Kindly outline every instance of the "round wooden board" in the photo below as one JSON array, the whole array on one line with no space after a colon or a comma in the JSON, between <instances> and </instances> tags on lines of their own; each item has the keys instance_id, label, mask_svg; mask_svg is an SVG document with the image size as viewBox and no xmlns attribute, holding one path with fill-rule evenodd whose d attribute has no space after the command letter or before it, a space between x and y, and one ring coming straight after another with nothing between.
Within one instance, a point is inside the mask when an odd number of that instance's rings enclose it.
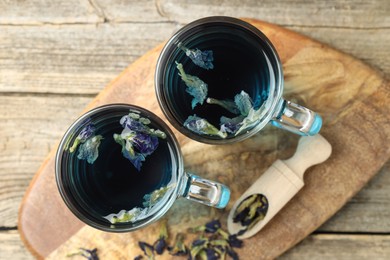
<instances>
[{"instance_id":1,"label":"round wooden board","mask_svg":"<svg viewBox=\"0 0 390 260\"><path fill-rule=\"evenodd\" d=\"M333 145L333 154L329 160L308 170L305 176L305 186L259 234L245 241L245 247L237 251L243 259L268 259L278 256L310 234L336 212L374 176L390 156L390 105L390 88L388 82L379 74L360 61L301 35L274 25L255 20L246 19L266 34L275 45L283 64L285 76L285 96L320 113L324 119L322 134ZM123 234L105 233L86 226L71 214L60 198L54 179L54 150L44 162L32 181L21 205L19 216L19 230L23 240L34 255L40 258L63 259L68 252L80 247L97 247L103 259L132 258L140 253L137 244L139 240L153 242L157 236L158 222L140 231ZM263 131L248 140L235 144L220 146L205 145L189 139L174 131L181 144L187 169L200 175L229 185L232 191L231 201L225 210L216 210L182 199L178 200L166 216L172 233L203 223L213 218L219 218L226 226L226 216L234 201L277 159L289 158L294 151L299 137L281 130L267 126ZM145 107L163 118L154 93L154 72L157 59L163 45L160 45L146 54L130 66L97 96L84 112L94 107L110 103L129 103ZM157 259L171 259L168 254Z\"/></svg>"}]
</instances>

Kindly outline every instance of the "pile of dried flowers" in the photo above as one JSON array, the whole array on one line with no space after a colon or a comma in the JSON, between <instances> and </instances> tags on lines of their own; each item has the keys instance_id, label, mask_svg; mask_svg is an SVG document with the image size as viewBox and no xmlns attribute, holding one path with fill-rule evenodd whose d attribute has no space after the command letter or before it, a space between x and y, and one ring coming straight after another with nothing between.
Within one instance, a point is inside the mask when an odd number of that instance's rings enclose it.
<instances>
[{"instance_id":1,"label":"pile of dried flowers","mask_svg":"<svg viewBox=\"0 0 390 260\"><path fill-rule=\"evenodd\" d=\"M139 245L145 256L140 255L134 258L134 260L139 260L144 258L144 256L149 260L155 259L156 255L161 255L166 249L172 256L188 256L188 260L194 260L198 259L205 260L209 260L226 259L227 256L234 260L239 260L238 254L234 250L234 248L240 248L243 246L243 242L237 238L237 235L230 235L221 228L221 224L219 220L213 220L203 225L188 229L188 233L198 234L197 238L188 245L185 244L185 235L181 233L176 234L175 241L173 246L168 246L168 232L166 222L162 223L159 237L152 245L146 242L140 241Z\"/></svg>"}]
</instances>

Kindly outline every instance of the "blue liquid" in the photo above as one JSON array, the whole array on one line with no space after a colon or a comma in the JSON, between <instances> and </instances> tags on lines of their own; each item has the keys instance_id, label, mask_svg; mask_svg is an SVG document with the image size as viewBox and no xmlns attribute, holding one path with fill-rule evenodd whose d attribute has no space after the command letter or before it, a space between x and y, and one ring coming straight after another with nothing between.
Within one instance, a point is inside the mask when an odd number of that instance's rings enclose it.
<instances>
[{"instance_id":1,"label":"blue liquid","mask_svg":"<svg viewBox=\"0 0 390 260\"><path fill-rule=\"evenodd\" d=\"M169 58L164 80L164 95L167 99L167 103L171 112L181 126L189 116L194 114L209 121L210 123L219 128L221 115L230 118L237 116L219 106L210 104L197 105L193 110L191 104L192 97L186 91L186 86L179 76L175 62L182 63L186 73L198 77L208 85L208 97L224 100L226 99L234 100L234 96L243 91L249 94L254 103L254 107L257 108L267 99L270 86L270 70L267 64L267 59L264 44L258 37L248 30L233 25L223 24L213 24L194 29L191 35L186 38L179 39L182 44L189 49L212 50L214 54L214 69L206 70L194 64L179 47L174 50ZM218 139L221 137L211 136L203 136L212 139Z\"/></svg>"},{"instance_id":2,"label":"blue liquid","mask_svg":"<svg viewBox=\"0 0 390 260\"><path fill-rule=\"evenodd\" d=\"M170 148L172 141L168 135L166 139L159 139L159 144L157 149L150 155L146 157L146 161L143 164L140 171L135 168L131 162L122 155L120 145L113 140L113 133L120 134L123 129L119 122L121 117L129 113L129 109L112 109L90 117L96 128L95 134L103 136L99 149L99 156L93 164L89 164L86 160L81 160L77 158L77 150L73 154L66 150L63 154L63 172L68 171L68 176L64 179L65 185L71 194L71 198L83 214L99 221L108 222L101 217L114 213L124 210L128 211L135 207L143 207L143 200L144 196L172 182L176 182L176 174L175 156ZM79 131L85 126L81 125L69 141L72 144ZM163 130L161 126L153 123L149 124L151 128Z\"/></svg>"}]
</instances>

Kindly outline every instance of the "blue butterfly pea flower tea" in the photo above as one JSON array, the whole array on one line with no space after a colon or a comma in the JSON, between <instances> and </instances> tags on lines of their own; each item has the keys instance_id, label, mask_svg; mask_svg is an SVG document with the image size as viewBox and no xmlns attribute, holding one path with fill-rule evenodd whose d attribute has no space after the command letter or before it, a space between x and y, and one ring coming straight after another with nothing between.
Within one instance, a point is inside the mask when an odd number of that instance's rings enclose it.
<instances>
[{"instance_id":1,"label":"blue butterfly pea flower tea","mask_svg":"<svg viewBox=\"0 0 390 260\"><path fill-rule=\"evenodd\" d=\"M145 226L161 218L168 210L177 198L182 197L211 206L222 208L226 207L230 197L230 191L225 185L205 179L188 172L184 171L183 160L178 143L172 132L164 122L151 112L139 107L125 104L112 104L96 108L81 116L66 132L59 146L56 157L56 182L62 197L69 208L76 216L87 224L105 231L121 232L134 230Z\"/></svg>"},{"instance_id":2,"label":"blue butterfly pea flower tea","mask_svg":"<svg viewBox=\"0 0 390 260\"><path fill-rule=\"evenodd\" d=\"M322 124L322 119L318 114L306 108L282 99L283 83L283 77L282 66L276 51L264 34L250 24L238 19L230 17L217 16L199 19L185 26L173 35L163 49L158 59L155 77L155 88L160 107L172 125L182 133L195 140L206 143L215 144L222 144L243 140L257 133L269 122L276 126L301 135L314 135L318 133Z\"/></svg>"}]
</instances>

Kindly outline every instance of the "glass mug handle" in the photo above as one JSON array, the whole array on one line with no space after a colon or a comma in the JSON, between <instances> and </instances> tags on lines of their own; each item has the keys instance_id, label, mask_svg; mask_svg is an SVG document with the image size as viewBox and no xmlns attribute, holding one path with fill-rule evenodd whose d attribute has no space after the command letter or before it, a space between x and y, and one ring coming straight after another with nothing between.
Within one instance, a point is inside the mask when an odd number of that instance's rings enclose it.
<instances>
[{"instance_id":1,"label":"glass mug handle","mask_svg":"<svg viewBox=\"0 0 390 260\"><path fill-rule=\"evenodd\" d=\"M184 186L182 190L181 196L189 200L195 201L206 205L222 209L226 207L229 201L230 197L230 189L226 186L222 184L202 178L198 176L191 173L185 172L185 179Z\"/></svg>"},{"instance_id":2,"label":"glass mug handle","mask_svg":"<svg viewBox=\"0 0 390 260\"><path fill-rule=\"evenodd\" d=\"M274 126L281 128L300 135L307 136L311 136L319 133L322 126L322 120L321 116L309 109L292 102L282 99L280 103L280 108L276 111L280 111L276 115L271 121Z\"/></svg>"}]
</instances>

